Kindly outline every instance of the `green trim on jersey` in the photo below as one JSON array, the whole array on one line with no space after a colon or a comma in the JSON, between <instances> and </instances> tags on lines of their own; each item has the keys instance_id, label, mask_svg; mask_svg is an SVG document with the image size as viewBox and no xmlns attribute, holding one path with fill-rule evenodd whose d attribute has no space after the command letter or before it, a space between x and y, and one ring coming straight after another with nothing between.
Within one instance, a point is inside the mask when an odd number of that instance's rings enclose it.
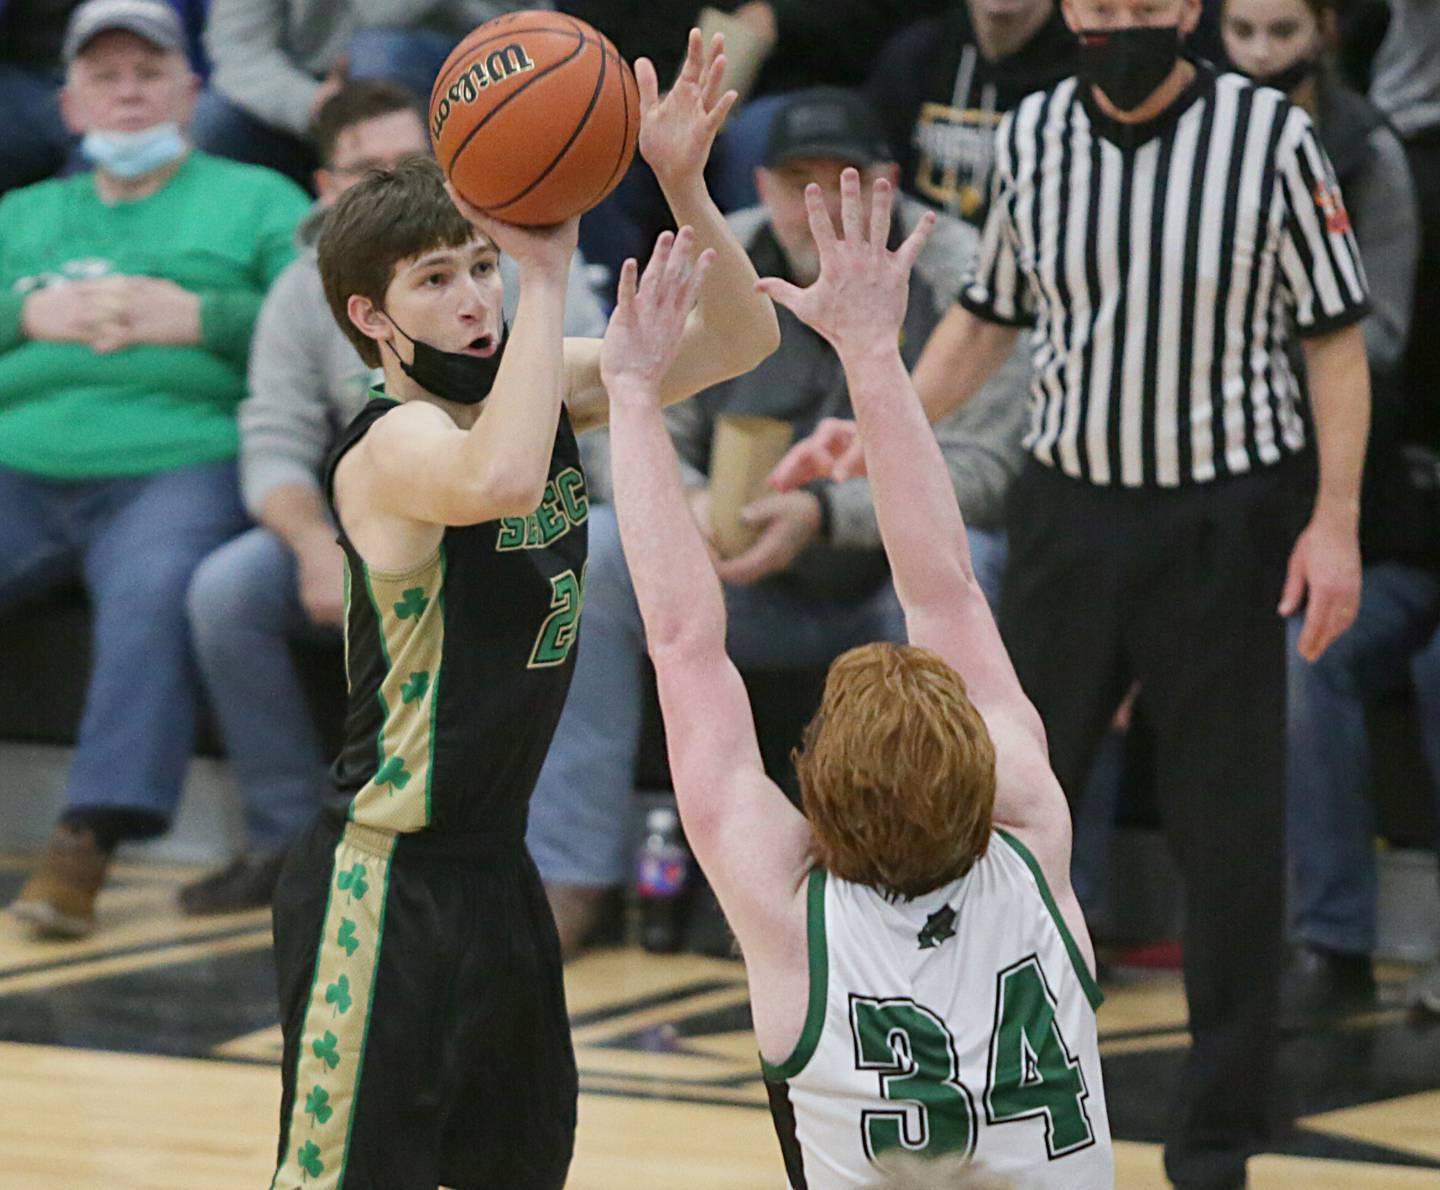
<instances>
[{"instance_id":1,"label":"green trim on jersey","mask_svg":"<svg viewBox=\"0 0 1440 1190\"><path fill-rule=\"evenodd\" d=\"M772 1065L761 1056L762 1073L769 1082L783 1082L798 1076L806 1066L818 1047L825 1020L828 997L828 950L826 937L825 901L826 871L817 866L809 873L807 895L807 942L809 973L809 990L807 1012L801 1037L789 1057L778 1065Z\"/></svg>"},{"instance_id":2,"label":"green trim on jersey","mask_svg":"<svg viewBox=\"0 0 1440 1190\"><path fill-rule=\"evenodd\" d=\"M1058 909L1039 864L1030 851L1014 836L1002 829L996 828L996 832L1026 864L1035 880L1042 899L1058 930L1076 973L1092 1009L1098 1010L1104 998L1068 927Z\"/></svg>"},{"instance_id":3,"label":"green trim on jersey","mask_svg":"<svg viewBox=\"0 0 1440 1190\"><path fill-rule=\"evenodd\" d=\"M370 568L364 565L364 579L367 596L376 620L378 644L388 673L392 666L385 638L384 621L379 602L374 592ZM377 751L376 768L381 770L385 763L385 731L390 715L382 684L376 691L376 698L380 707L381 718L376 741ZM348 817L353 821L356 808L356 801L352 800ZM348 617L347 619L347 655L348 653Z\"/></svg>"},{"instance_id":4,"label":"green trim on jersey","mask_svg":"<svg viewBox=\"0 0 1440 1190\"><path fill-rule=\"evenodd\" d=\"M350 634L348 630L350 619L352 596L352 587L351 568L347 558L343 570L343 605L344 613L342 623L345 627L342 635L344 669L347 697L352 689L350 658Z\"/></svg>"},{"instance_id":5,"label":"green trim on jersey","mask_svg":"<svg viewBox=\"0 0 1440 1190\"><path fill-rule=\"evenodd\" d=\"M437 737L436 724L440 699L440 683L442 667L439 663L443 648L443 637L437 652L436 664L429 682L428 695L430 702L429 727L429 747L431 754L426 770L425 791L425 822L429 825L433 820L432 786L435 769L434 756L435 741ZM443 542L439 548L439 588L436 598L439 620L443 630L446 596L446 578L448 557Z\"/></svg>"}]
</instances>

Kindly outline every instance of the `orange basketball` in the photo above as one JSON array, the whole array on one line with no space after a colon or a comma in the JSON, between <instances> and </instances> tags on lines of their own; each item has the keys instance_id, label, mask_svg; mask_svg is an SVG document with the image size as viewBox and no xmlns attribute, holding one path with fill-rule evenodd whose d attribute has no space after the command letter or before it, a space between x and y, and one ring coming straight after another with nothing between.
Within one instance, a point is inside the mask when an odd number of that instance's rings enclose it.
<instances>
[{"instance_id":1,"label":"orange basketball","mask_svg":"<svg viewBox=\"0 0 1440 1190\"><path fill-rule=\"evenodd\" d=\"M617 185L634 155L640 120L638 89L631 69L606 37L584 22L554 11L523 11L497 17L473 30L452 52L437 76L430 99L430 132L438 162L463 198L492 216L520 225L555 224L591 208Z\"/></svg>"}]
</instances>

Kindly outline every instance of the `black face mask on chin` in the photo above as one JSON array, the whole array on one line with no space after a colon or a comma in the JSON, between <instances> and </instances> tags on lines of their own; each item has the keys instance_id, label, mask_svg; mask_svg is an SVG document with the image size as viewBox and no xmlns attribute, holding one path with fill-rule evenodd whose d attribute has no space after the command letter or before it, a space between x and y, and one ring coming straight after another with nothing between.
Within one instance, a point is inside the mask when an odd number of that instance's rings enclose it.
<instances>
[{"instance_id":1,"label":"black face mask on chin","mask_svg":"<svg viewBox=\"0 0 1440 1190\"><path fill-rule=\"evenodd\" d=\"M473 356L462 352L448 352L408 335L391 316L391 324L411 342L414 352L413 362L407 363L395 352L397 360L406 376L432 395L451 402L464 405L478 404L489 395L502 360L508 339L508 324L503 321L500 340L493 354L488 357Z\"/></svg>"},{"instance_id":2,"label":"black face mask on chin","mask_svg":"<svg viewBox=\"0 0 1440 1190\"><path fill-rule=\"evenodd\" d=\"M1141 107L1171 74L1180 56L1180 35L1178 26L1128 27L1109 30L1080 31L1078 61L1080 78L1086 84L1098 88L1115 107L1125 113Z\"/></svg>"},{"instance_id":3,"label":"black face mask on chin","mask_svg":"<svg viewBox=\"0 0 1440 1190\"><path fill-rule=\"evenodd\" d=\"M1315 59L1301 58L1284 70L1266 76L1254 75L1248 76L1258 85L1273 88L1287 95L1291 93L1315 73L1318 65Z\"/></svg>"}]
</instances>

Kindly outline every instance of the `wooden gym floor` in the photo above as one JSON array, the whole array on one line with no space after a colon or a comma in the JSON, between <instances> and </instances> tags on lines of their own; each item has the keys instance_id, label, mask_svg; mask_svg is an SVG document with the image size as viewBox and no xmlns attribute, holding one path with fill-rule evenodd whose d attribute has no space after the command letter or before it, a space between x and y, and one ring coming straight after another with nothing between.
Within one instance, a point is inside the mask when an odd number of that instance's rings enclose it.
<instances>
[{"instance_id":1,"label":"wooden gym floor","mask_svg":"<svg viewBox=\"0 0 1440 1190\"><path fill-rule=\"evenodd\" d=\"M121 865L101 902L102 930L76 945L30 943L7 915L0 916L0 1190L257 1190L268 1183L274 1151L280 1036L276 1022L267 912L204 920L183 919L172 906L184 869ZM569 1185L576 1190L736 1190L784 1186L783 1172L764 1106L739 963L688 956L657 958L632 949L586 955L568 970L568 985L582 1089L577 1153ZM1418 1022L1383 1000L1379 1010L1329 1031L1289 1036L1282 1054L1283 1090L1295 1126L1251 1166L1255 1190L1440 1187L1440 1022ZM1162 1187L1159 1144L1163 1113L1186 1041L1182 998L1176 976L1150 975L1110 985L1099 1021L1121 1188ZM24 873L20 859L0 857L0 903L8 903ZM1407 971L1385 973L1389 1001Z\"/></svg>"}]
</instances>

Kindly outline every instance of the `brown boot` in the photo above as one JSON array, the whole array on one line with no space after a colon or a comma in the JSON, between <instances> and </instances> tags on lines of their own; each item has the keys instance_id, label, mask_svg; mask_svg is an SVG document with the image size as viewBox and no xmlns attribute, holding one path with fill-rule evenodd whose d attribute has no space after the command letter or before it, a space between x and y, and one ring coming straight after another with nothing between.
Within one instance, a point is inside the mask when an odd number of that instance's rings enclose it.
<instances>
[{"instance_id":1,"label":"brown boot","mask_svg":"<svg viewBox=\"0 0 1440 1190\"><path fill-rule=\"evenodd\" d=\"M93 832L87 829L77 829L61 824L51 833L39 864L10 907L13 915L30 924L39 936L57 938L83 938L93 931L95 923L95 899L104 881L112 854L98 843Z\"/></svg>"},{"instance_id":2,"label":"brown boot","mask_svg":"<svg viewBox=\"0 0 1440 1190\"><path fill-rule=\"evenodd\" d=\"M594 930L610 892L609 888L564 884L546 883L545 888L560 940L562 959L567 962L578 955Z\"/></svg>"}]
</instances>

